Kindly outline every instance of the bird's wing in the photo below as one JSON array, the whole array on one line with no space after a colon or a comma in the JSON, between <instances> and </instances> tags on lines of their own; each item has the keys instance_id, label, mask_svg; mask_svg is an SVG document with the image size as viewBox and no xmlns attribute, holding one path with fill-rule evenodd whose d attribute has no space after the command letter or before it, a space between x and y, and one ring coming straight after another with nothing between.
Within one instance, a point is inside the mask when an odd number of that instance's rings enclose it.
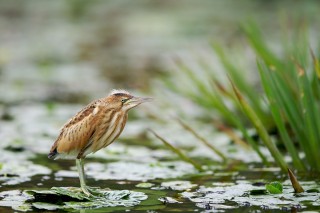
<instances>
[{"instance_id":1,"label":"bird's wing","mask_svg":"<svg viewBox=\"0 0 320 213\"><path fill-rule=\"evenodd\" d=\"M59 136L52 147L50 153L55 152L58 154L69 155L73 155L69 157L77 157L80 151L90 143L92 137L95 131L97 125L98 119L96 115L99 110L99 102L95 102L90 104L78 113L64 125L61 131Z\"/></svg>"}]
</instances>

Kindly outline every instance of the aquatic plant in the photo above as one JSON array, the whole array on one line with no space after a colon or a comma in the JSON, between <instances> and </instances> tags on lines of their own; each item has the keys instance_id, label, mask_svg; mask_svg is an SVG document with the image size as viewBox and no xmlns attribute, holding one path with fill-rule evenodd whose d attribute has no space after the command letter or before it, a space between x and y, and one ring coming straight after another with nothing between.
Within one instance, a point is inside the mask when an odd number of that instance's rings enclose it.
<instances>
[{"instance_id":1,"label":"aquatic plant","mask_svg":"<svg viewBox=\"0 0 320 213\"><path fill-rule=\"evenodd\" d=\"M278 166L286 173L288 166L284 160L286 153L291 157L294 168L300 171L312 170L320 172L320 163L317 152L320 148L320 89L320 67L316 48L310 47L306 27L300 26L290 39L288 33L282 43L280 52L271 49L256 24L250 22L242 25L242 30L257 58L256 70L260 79L255 82L248 79L248 70L244 70L220 45L212 44L213 49L224 69L229 81L223 82L217 73L215 67L201 59L197 61L197 70L182 60L175 60L181 77L185 78L192 87L188 88L183 88L174 83L175 78L166 81L166 85L175 92L183 95L208 111L217 113L210 117L214 120L220 119L225 127L240 130L243 138L257 153L265 164L268 163L266 157L260 150L260 144L253 138L258 138L270 152ZM256 137L252 137L248 130L255 128Z\"/></svg>"},{"instance_id":2,"label":"aquatic plant","mask_svg":"<svg viewBox=\"0 0 320 213\"><path fill-rule=\"evenodd\" d=\"M282 184L276 181L274 182L272 182L268 184L266 184L266 188L269 193L274 194L281 194L283 192L283 188Z\"/></svg>"}]
</instances>

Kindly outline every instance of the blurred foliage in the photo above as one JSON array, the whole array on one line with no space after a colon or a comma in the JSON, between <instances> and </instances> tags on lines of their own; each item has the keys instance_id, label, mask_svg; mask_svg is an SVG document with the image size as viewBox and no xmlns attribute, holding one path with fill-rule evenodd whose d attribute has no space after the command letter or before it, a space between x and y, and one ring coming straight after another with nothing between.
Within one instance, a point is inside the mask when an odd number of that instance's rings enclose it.
<instances>
[{"instance_id":1,"label":"blurred foliage","mask_svg":"<svg viewBox=\"0 0 320 213\"><path fill-rule=\"evenodd\" d=\"M213 119L219 116L225 125L240 130L244 138L260 156L263 161L267 162L265 157L261 152L258 145L248 133L248 129L255 127L258 136L270 152L279 166L286 172L287 166L283 155L275 145L274 139L285 147L286 152L291 156L294 167L299 170L315 170L320 171L320 163L317 159L317 153L320 148L320 126L319 79L320 75L318 50L313 47L310 54L310 45L307 33L307 28L303 25L298 27L296 31L292 32L293 36L288 38L282 43L280 53L270 48L257 25L251 22L246 22L241 28L255 53L257 57L258 71L262 85L262 89L249 79L247 75L251 75L247 70L243 70L229 54L220 45L212 44L213 48L221 63L231 84L223 82L213 67L205 63L201 60L197 62L202 69L203 77L198 70L191 67L184 60L176 60L180 76L188 80L189 88L183 88L178 85L175 77L166 80L166 85L178 93L182 94L192 100L198 105L210 112L216 112L209 117ZM300 152L304 154L301 159Z\"/></svg>"}]
</instances>

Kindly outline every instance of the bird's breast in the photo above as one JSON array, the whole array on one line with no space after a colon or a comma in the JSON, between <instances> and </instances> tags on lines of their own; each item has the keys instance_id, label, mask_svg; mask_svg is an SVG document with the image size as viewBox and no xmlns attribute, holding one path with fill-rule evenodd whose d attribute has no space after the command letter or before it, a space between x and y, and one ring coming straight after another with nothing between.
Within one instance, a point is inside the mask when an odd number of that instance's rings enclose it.
<instances>
[{"instance_id":1,"label":"bird's breast","mask_svg":"<svg viewBox=\"0 0 320 213\"><path fill-rule=\"evenodd\" d=\"M125 125L127 120L127 113L121 112L122 111L114 113L114 114L110 120L110 116L106 116L99 127L97 132L101 132L96 141L93 142L92 148L91 152L95 152L107 146L113 142L121 133L124 128Z\"/></svg>"}]
</instances>

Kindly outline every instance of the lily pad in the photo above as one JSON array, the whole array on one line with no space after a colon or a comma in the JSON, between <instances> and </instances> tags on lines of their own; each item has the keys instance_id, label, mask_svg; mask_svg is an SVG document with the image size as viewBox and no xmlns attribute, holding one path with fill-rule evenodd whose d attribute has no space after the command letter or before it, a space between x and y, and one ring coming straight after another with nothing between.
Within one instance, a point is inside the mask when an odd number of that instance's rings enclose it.
<instances>
[{"instance_id":1,"label":"lily pad","mask_svg":"<svg viewBox=\"0 0 320 213\"><path fill-rule=\"evenodd\" d=\"M271 182L270 184L266 184L266 189L267 189L269 193L274 194L281 194L283 190L283 188L282 184L276 181L277 182Z\"/></svg>"},{"instance_id":2,"label":"lily pad","mask_svg":"<svg viewBox=\"0 0 320 213\"><path fill-rule=\"evenodd\" d=\"M197 186L197 184L193 184L189 181L170 181L168 182L163 182L161 185L162 187L172 189L170 190L175 190L180 191L187 190Z\"/></svg>"},{"instance_id":3,"label":"lily pad","mask_svg":"<svg viewBox=\"0 0 320 213\"><path fill-rule=\"evenodd\" d=\"M49 203L41 202L36 202L32 203L32 206L37 209L43 209L51 211L54 210L60 209L60 205L53 204Z\"/></svg>"},{"instance_id":4,"label":"lily pad","mask_svg":"<svg viewBox=\"0 0 320 213\"><path fill-rule=\"evenodd\" d=\"M165 204L170 203L182 203L182 202L175 199L171 197L162 197L158 199L160 201Z\"/></svg>"},{"instance_id":5,"label":"lily pad","mask_svg":"<svg viewBox=\"0 0 320 213\"><path fill-rule=\"evenodd\" d=\"M0 206L3 206L10 207L15 210L22 211L27 211L31 210L31 205L28 203L25 202L33 197L26 193L19 190L12 190L10 191L6 191L0 192Z\"/></svg>"},{"instance_id":6,"label":"lily pad","mask_svg":"<svg viewBox=\"0 0 320 213\"><path fill-rule=\"evenodd\" d=\"M54 187L50 190L31 190L26 192L32 196L32 197L28 200L34 208L39 209L53 210L60 209L75 209L92 208L113 207L120 206L129 207L137 205L142 201L147 199L148 197L145 193L126 190L111 190L107 189L91 188L93 196L88 196L83 193L80 188L72 187Z\"/></svg>"},{"instance_id":7,"label":"lily pad","mask_svg":"<svg viewBox=\"0 0 320 213\"><path fill-rule=\"evenodd\" d=\"M247 181L238 181L232 185L228 185L215 187L206 187L202 186L195 192L183 192L182 196L194 202L199 206L204 206L208 203L215 206L215 210L220 205L232 202L236 206L253 206L260 207L266 209L275 209L290 208L295 206L299 206L302 208L304 208L311 203L315 204L320 198L320 194L315 192L302 193L297 196L292 189L291 184L286 182L283 185L283 194L276 194L250 193L253 191L263 191L266 189L262 186L255 186ZM307 183L303 186L306 188L314 188L318 185L314 184Z\"/></svg>"},{"instance_id":8,"label":"lily pad","mask_svg":"<svg viewBox=\"0 0 320 213\"><path fill-rule=\"evenodd\" d=\"M145 182L143 182L138 184L137 183L136 187L141 188L150 188L156 184Z\"/></svg>"},{"instance_id":9,"label":"lily pad","mask_svg":"<svg viewBox=\"0 0 320 213\"><path fill-rule=\"evenodd\" d=\"M0 173L0 183L1 181L3 185L13 185L31 180L31 177L35 175L47 175L51 173L51 170L41 165L33 164L32 162L28 161L24 161L22 162L18 161L14 161L9 163L3 164L2 170L1 168Z\"/></svg>"},{"instance_id":10,"label":"lily pad","mask_svg":"<svg viewBox=\"0 0 320 213\"><path fill-rule=\"evenodd\" d=\"M6 206L21 211L29 211L33 209L43 210L74 209L98 208L107 207L130 207L138 205L142 201L147 199L148 197L145 193L126 190L112 190L93 188L91 190L94 195L89 197L83 193L80 188L70 187L54 187L50 190L34 190L22 191L18 190L6 191L0 193L0 206Z\"/></svg>"},{"instance_id":11,"label":"lily pad","mask_svg":"<svg viewBox=\"0 0 320 213\"><path fill-rule=\"evenodd\" d=\"M92 177L96 180L121 180L142 181L146 181L156 179L164 179L180 177L184 175L196 173L196 171L193 166L187 163L180 161L165 162L161 162L150 164L151 163L129 162L124 162L118 161L120 162L106 163L108 164L96 163L91 163L85 164L86 174ZM76 171L73 172L61 170L54 175L57 177L77 177L78 175Z\"/></svg>"}]
</instances>

